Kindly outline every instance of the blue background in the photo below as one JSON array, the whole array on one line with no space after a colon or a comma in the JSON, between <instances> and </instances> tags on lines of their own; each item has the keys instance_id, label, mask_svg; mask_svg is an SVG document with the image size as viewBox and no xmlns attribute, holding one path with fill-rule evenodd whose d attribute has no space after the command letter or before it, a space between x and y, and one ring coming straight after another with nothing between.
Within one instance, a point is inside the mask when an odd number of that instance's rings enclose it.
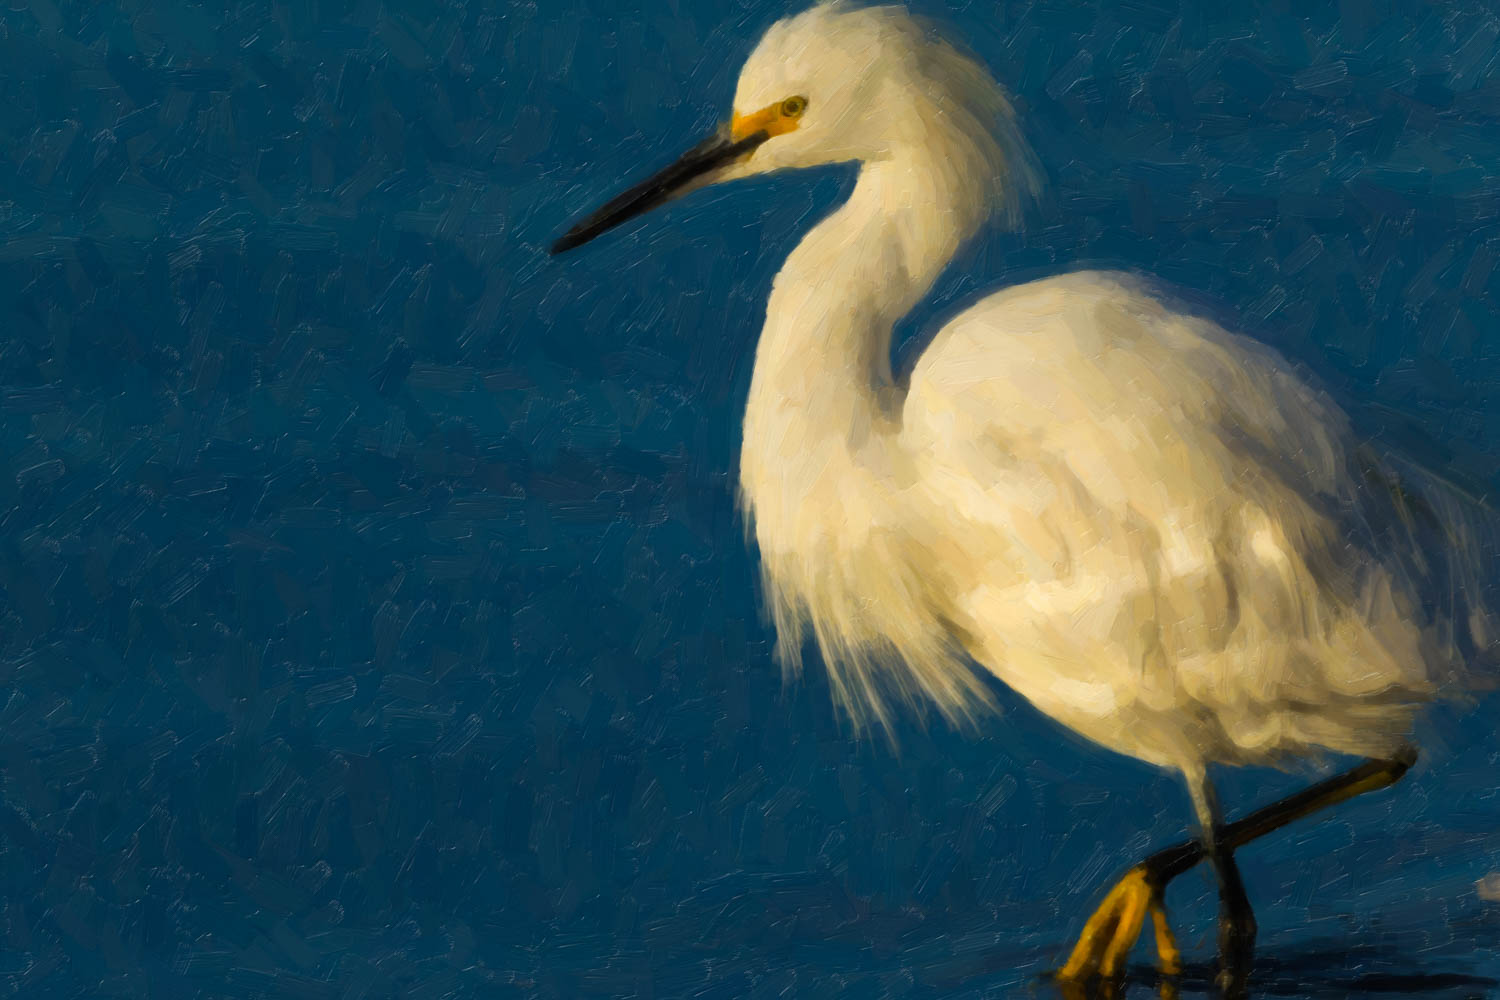
<instances>
[{"instance_id":1,"label":"blue background","mask_svg":"<svg viewBox=\"0 0 1500 1000\"><path fill-rule=\"evenodd\" d=\"M1107 880L1149 848L1185 834L1190 811L1176 778L1083 744L1015 701L976 737L910 723L899 755L842 730L818 670L785 690L772 663L732 497L740 412L767 284L792 243L851 186L846 168L701 192L561 260L543 251L571 217L685 146L726 114L739 61L784 6L778 2L610 3L63 2L0 10L0 990L27 997L976 997L1034 993ZM1088 264L1144 268L1195 292L1321 375L1379 432L1486 491L1500 474L1500 20L1477 3L1046 1L920 6L941 16L1011 87L1050 184L1024 235L992 233L955 264L904 336L983 288ZM1259 985L1278 996L1487 995L1500 977L1500 904L1481 901L1473 883L1500 864L1493 705L1442 716L1411 779L1241 854L1263 929ZM1213 949L1213 885L1201 872L1174 886L1170 901L1200 985ZM1298 785L1299 777L1242 771L1221 786L1233 812Z\"/></svg>"}]
</instances>

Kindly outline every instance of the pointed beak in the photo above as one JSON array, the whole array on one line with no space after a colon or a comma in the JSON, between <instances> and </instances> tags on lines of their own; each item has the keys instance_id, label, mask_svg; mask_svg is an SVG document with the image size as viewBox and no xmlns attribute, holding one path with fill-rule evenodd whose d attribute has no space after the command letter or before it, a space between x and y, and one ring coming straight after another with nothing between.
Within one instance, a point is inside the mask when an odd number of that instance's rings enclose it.
<instances>
[{"instance_id":1,"label":"pointed beak","mask_svg":"<svg viewBox=\"0 0 1500 1000\"><path fill-rule=\"evenodd\" d=\"M695 146L675 162L617 196L578 222L553 244L551 254L560 254L588 242L603 233L686 192L698 181L746 156L771 136L767 131L757 130L736 139L732 133L716 133Z\"/></svg>"}]
</instances>

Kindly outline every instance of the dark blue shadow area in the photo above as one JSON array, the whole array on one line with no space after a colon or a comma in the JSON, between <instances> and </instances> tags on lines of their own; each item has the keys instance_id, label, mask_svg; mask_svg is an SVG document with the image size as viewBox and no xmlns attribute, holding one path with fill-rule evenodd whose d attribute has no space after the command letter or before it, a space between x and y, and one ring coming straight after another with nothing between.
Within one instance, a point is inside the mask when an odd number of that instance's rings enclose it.
<instances>
[{"instance_id":1,"label":"dark blue shadow area","mask_svg":"<svg viewBox=\"0 0 1500 1000\"><path fill-rule=\"evenodd\" d=\"M908 724L899 756L842 731L817 668L786 690L772 661L732 495L740 416L765 292L787 249L850 185L838 169L698 193L561 261L543 251L571 216L678 151L727 112L739 63L781 3L619 4L34 2L0 14L0 989L25 997L982 997L1048 994L1038 975L1061 958L1105 881L1149 848L1185 834L1190 811L1175 778L1088 746L1014 701L976 736ZM1025 234L994 234L966 253L903 334L913 339L982 288L1084 265L1142 268L1200 296L1317 372L1379 429L1482 488L1500 482L1500 20L1476 3L1043 2L930 5L1010 86L1051 182ZM1500 976L1496 910L1473 886L1500 863L1493 705L1434 723L1423 763L1404 784L1245 851L1242 864L1261 918L1264 993L1277 996L1487 996ZM1213 886L1189 876L1171 897L1191 957L1212 954ZM1245 771L1222 785L1234 811L1296 787L1301 778Z\"/></svg>"}]
</instances>

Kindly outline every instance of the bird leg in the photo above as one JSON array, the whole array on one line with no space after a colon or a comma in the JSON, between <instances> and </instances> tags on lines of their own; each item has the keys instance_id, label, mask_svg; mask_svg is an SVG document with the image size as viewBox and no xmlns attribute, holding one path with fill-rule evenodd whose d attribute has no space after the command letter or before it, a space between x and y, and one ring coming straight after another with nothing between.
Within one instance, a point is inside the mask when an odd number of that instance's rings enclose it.
<instances>
[{"instance_id":1,"label":"bird leg","mask_svg":"<svg viewBox=\"0 0 1500 1000\"><path fill-rule=\"evenodd\" d=\"M1163 894L1168 883L1204 860L1210 853L1202 839L1191 839L1158 851L1127 871L1088 920L1070 956L1055 978L1067 988L1095 982L1107 984L1119 980L1129 953L1140 936L1146 914L1152 918L1160 971L1169 978L1181 972L1181 954L1167 919ZM1386 787L1398 781L1416 760L1416 751L1408 746L1390 760L1371 759L1353 769L1274 802L1220 829L1216 842L1232 861L1232 851L1296 820L1369 791ZM1236 866L1231 877L1239 885L1237 895L1219 872L1226 906L1221 923L1221 950L1228 970L1235 962L1246 968L1254 936L1253 916L1247 927L1236 911L1231 918L1229 896L1245 897ZM1247 900L1242 908L1249 913Z\"/></svg>"},{"instance_id":2,"label":"bird leg","mask_svg":"<svg viewBox=\"0 0 1500 1000\"><path fill-rule=\"evenodd\" d=\"M1225 1000L1240 1000L1244 996L1253 959L1254 945L1257 929L1255 919L1233 851L1223 840L1222 830L1216 830L1211 855L1219 882L1220 897L1219 938L1220 967L1216 983Z\"/></svg>"}]
</instances>

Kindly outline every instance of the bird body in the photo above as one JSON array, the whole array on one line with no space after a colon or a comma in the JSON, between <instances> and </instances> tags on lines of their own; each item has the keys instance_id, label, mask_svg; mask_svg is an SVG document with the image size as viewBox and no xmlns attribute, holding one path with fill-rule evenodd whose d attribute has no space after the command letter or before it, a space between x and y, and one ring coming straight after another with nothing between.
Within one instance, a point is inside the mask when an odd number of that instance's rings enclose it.
<instances>
[{"instance_id":1,"label":"bird body","mask_svg":"<svg viewBox=\"0 0 1500 1000\"><path fill-rule=\"evenodd\" d=\"M775 24L745 63L729 128L579 223L554 248L569 249L686 189L772 170L854 160L861 171L849 197L801 239L772 284L745 414L740 476L742 505L758 548L782 661L794 671L809 634L820 649L836 697L856 722L891 727L893 703L928 701L953 721L973 721L994 703L985 670L1062 724L1110 749L1183 772L1221 881L1226 976L1241 984L1255 930L1232 848L1320 805L1394 781L1411 763L1404 742L1423 703L1466 682L1466 670L1492 652L1479 544L1490 514L1432 476L1363 442L1334 400L1275 352L1179 305L1146 278L1085 270L1004 289L984 298L941 327L908 374L892 373L891 335L960 249L998 209L1012 221L1040 177L1003 94L984 70L898 7L855 8L835 1ZM1339 783L1225 828L1206 775L1208 764L1291 763L1328 751L1381 758ZM1118 969L1140 920L1188 855L1181 853L1121 884L1087 929L1068 970ZM1163 962L1176 950L1157 925Z\"/></svg>"},{"instance_id":2,"label":"bird body","mask_svg":"<svg viewBox=\"0 0 1500 1000\"><path fill-rule=\"evenodd\" d=\"M794 248L772 286L744 423L740 490L758 545L783 660L795 667L805 633L815 636L839 699L857 722L891 723L891 701L928 699L952 720L972 719L991 700L970 659L1062 723L1114 750L1197 773L1208 763L1285 763L1322 750L1369 755L1388 753L1408 734L1414 711L1461 668L1461 651L1484 645L1487 610L1464 603L1479 590L1477 568L1462 548L1459 503L1439 485L1360 446L1342 409L1272 350L1176 307L1142 278L1082 271L1006 289L981 300L940 329L905 380L890 372L891 332L988 216L1035 188L1035 167L989 79L894 8L847 9L821 6L772 30L745 65L736 106L810 89L798 55L812 34L838 52L883 43L899 84L898 118L917 111L922 125L886 126L878 153L867 153L852 195ZM1430 511L1445 511L1444 535L1422 529L1390 492L1401 482ZM986 108L989 116L929 113L923 106Z\"/></svg>"},{"instance_id":3,"label":"bird body","mask_svg":"<svg viewBox=\"0 0 1500 1000\"><path fill-rule=\"evenodd\" d=\"M1142 280L1126 275L1080 271L1011 288L980 301L941 329L910 373L909 388L861 393L823 383L828 372L848 373L852 364L821 364L817 352L839 342L822 327L808 326L803 375L752 391L741 477L783 637L813 632L836 679L834 689L857 718L887 721L890 695L924 695L951 718L968 719L987 699L966 662L971 659L1059 722L1112 749L1161 765L1199 771L1206 763L1283 763L1322 750L1376 756L1394 751L1408 733L1414 711L1460 669L1459 648L1483 641L1484 617L1456 599L1475 591L1477 567L1458 561L1404 558L1433 533L1391 490L1401 475L1356 440L1342 411L1274 352L1202 318L1175 311ZM1444 502L1435 480L1418 481L1432 511ZM829 287L852 288L836 270L816 271ZM1461 527L1457 497L1449 497L1444 525Z\"/></svg>"}]
</instances>

